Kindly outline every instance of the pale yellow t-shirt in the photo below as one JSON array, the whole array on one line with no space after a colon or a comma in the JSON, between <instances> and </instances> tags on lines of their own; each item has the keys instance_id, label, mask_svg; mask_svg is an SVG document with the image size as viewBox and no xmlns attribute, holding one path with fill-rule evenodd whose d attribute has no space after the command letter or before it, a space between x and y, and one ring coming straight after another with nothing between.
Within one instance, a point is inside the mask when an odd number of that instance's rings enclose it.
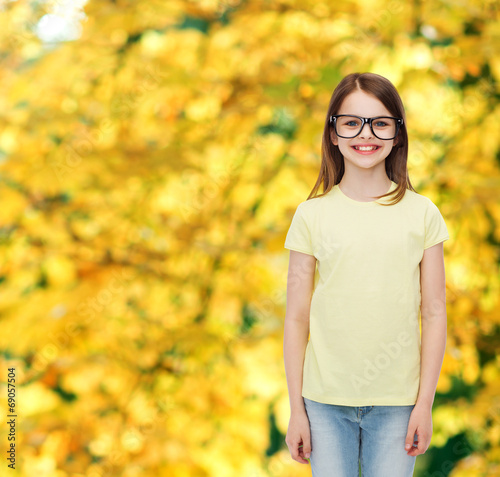
<instances>
[{"instance_id":1,"label":"pale yellow t-shirt","mask_svg":"<svg viewBox=\"0 0 500 477\"><path fill-rule=\"evenodd\" d=\"M404 198L394 206L383 206L376 202L361 202L347 197L336 184L325 196L309 199L298 205L285 240L285 248L312 255L317 259L313 293L310 310L310 337L307 344L304 364L302 396L315 401L332 404L354 406L387 405L411 405L416 403L420 380L420 355L421 343L419 323L421 297L419 265L425 249L449 239L447 228L439 209L430 199L407 189ZM391 192L397 184L391 181Z\"/></svg>"}]
</instances>

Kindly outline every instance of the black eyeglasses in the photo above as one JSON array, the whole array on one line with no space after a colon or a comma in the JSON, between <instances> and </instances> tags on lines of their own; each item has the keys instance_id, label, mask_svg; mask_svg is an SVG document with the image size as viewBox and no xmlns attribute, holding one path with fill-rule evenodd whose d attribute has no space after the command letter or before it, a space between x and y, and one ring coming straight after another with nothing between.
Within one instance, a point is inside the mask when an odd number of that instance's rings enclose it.
<instances>
[{"instance_id":1,"label":"black eyeglasses","mask_svg":"<svg viewBox=\"0 0 500 477\"><path fill-rule=\"evenodd\" d=\"M403 119L401 118L381 116L370 118L364 118L353 115L334 115L329 117L329 124L334 126L335 132L339 137L346 138L354 138L360 134L365 124L369 124L371 130L375 137L382 140L392 140L397 136L400 127L403 123Z\"/></svg>"}]
</instances>

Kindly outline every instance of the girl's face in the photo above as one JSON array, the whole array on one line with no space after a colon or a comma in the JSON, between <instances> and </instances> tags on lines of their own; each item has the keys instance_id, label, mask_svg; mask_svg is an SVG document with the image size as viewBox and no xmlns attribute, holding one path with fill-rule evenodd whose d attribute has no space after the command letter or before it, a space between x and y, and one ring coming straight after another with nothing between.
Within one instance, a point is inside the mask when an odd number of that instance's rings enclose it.
<instances>
[{"instance_id":1,"label":"girl's face","mask_svg":"<svg viewBox=\"0 0 500 477\"><path fill-rule=\"evenodd\" d=\"M385 168L385 158L389 155L396 140L382 140L377 138L371 130L369 124L364 124L363 128L359 135L350 139L337 137L332 127L333 135L332 143L338 146L344 158L344 162L346 170L351 167L365 169L369 169L377 167ZM343 114L354 115L366 118L370 118L380 116L393 116L385 107L382 102L375 97L360 90L356 90L348 95L344 100L339 111L335 114ZM359 150L360 146L365 150Z\"/></svg>"}]
</instances>

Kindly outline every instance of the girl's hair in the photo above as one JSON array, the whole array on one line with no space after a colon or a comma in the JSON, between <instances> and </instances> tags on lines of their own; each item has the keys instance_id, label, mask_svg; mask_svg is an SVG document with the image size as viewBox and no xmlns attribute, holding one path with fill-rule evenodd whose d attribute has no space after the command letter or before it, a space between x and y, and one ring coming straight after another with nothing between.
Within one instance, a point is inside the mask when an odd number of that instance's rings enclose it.
<instances>
[{"instance_id":1,"label":"girl's hair","mask_svg":"<svg viewBox=\"0 0 500 477\"><path fill-rule=\"evenodd\" d=\"M318 179L307 199L322 196L329 192L333 186L340 182L344 173L344 160L339 148L333 144L332 140L335 136L335 131L329 120L330 116L338 113L344 100L348 95L356 90L361 90L368 94L372 95L382 102L389 112L395 117L403 118L403 123L400 128L396 139L396 143L385 160L385 167L388 178L397 184L396 190L377 197L377 199L388 196L394 201L386 205L394 205L402 199L407 189L415 191L410 182L407 169L408 145L408 139L404 107L401 99L394 85L387 79L377 74L371 73L353 73L343 78L334 91L331 98L326 118L321 149L322 160ZM318 195L317 192L320 186L323 181L323 193Z\"/></svg>"}]
</instances>

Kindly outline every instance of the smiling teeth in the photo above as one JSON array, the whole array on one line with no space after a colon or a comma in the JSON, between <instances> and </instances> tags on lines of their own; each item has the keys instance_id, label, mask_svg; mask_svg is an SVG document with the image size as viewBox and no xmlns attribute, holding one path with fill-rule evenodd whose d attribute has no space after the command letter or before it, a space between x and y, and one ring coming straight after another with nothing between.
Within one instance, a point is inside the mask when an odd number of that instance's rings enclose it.
<instances>
[{"instance_id":1,"label":"smiling teeth","mask_svg":"<svg viewBox=\"0 0 500 477\"><path fill-rule=\"evenodd\" d=\"M362 151L369 151L374 150L378 148L377 146L369 146L365 147L361 146L355 146L355 149Z\"/></svg>"}]
</instances>

